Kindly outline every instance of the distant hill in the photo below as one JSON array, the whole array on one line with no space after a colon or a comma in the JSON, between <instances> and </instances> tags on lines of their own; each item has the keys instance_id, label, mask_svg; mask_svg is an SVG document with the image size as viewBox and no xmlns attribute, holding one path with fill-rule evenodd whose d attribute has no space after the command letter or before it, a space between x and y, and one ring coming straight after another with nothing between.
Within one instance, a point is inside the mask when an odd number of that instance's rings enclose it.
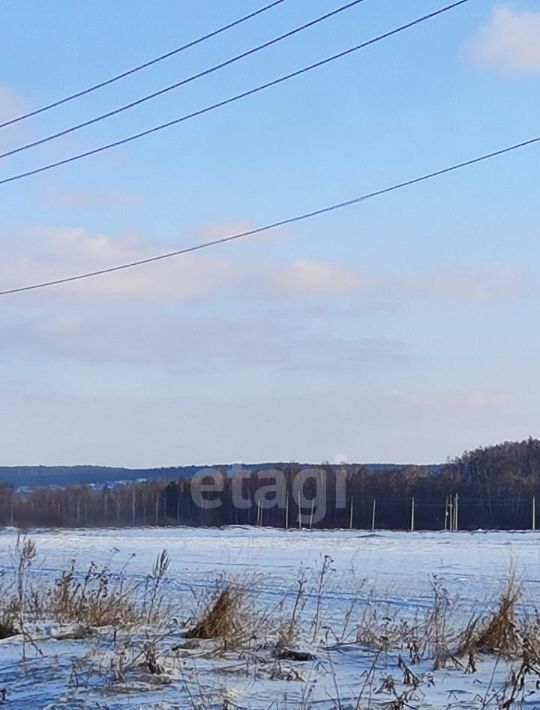
<instances>
[{"instance_id":1,"label":"distant hill","mask_svg":"<svg viewBox=\"0 0 540 710\"><path fill-rule=\"evenodd\" d=\"M0 481L18 488L24 488L40 486L95 485L100 486L122 482L162 480L174 480L191 477L205 466L188 465L175 467L134 469L118 467L106 467L87 465L78 465L74 466L28 466L0 467ZM242 464L242 469L250 471L259 470L267 468L282 468L290 464L282 462L264 462L262 463ZM399 464L369 464L364 467L371 472L383 472L399 468ZM211 465L226 471L240 464L232 464L216 465ZM436 465L428 468L435 470L441 467ZM304 467L318 464L298 464Z\"/></svg>"},{"instance_id":2,"label":"distant hill","mask_svg":"<svg viewBox=\"0 0 540 710\"><path fill-rule=\"evenodd\" d=\"M87 466L39 467L0 467L0 476L8 486L0 484L0 526L37 527L47 526L80 527L139 525L180 525L209 526L261 524L280 527L306 523L306 508L319 528L435 529L540 529L540 448L540 441L531 438L520 442L509 442L468 452L444 465L346 464L342 465L268 462L259 464L214 466L226 474L212 506L200 505L200 490L191 476L203 468L195 465L153 469L135 469ZM282 470L280 494L269 507L260 505L265 476L256 475L270 469ZM306 479L296 476L305 468L319 469L317 473ZM239 484L242 504L238 504ZM240 470L249 474L239 477Z\"/></svg>"},{"instance_id":3,"label":"distant hill","mask_svg":"<svg viewBox=\"0 0 540 710\"><path fill-rule=\"evenodd\" d=\"M200 467L189 466L153 469L132 469L117 467L107 467L87 465L77 465L75 466L28 466L0 467L0 481L7 483L16 487L84 485L101 485L123 481L154 480L189 477Z\"/></svg>"}]
</instances>

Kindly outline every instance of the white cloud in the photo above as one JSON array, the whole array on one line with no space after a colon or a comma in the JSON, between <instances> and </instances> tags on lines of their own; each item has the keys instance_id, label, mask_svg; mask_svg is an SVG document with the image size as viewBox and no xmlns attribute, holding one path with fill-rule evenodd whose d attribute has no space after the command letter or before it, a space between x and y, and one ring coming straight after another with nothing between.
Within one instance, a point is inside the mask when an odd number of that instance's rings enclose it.
<instances>
[{"instance_id":1,"label":"white cloud","mask_svg":"<svg viewBox=\"0 0 540 710\"><path fill-rule=\"evenodd\" d=\"M114 362L140 364L164 363L184 371L229 371L234 368L267 367L283 369L318 369L336 365L349 368L372 363L379 366L405 360L409 357L403 343L395 338L344 337L325 332L310 333L295 322L284 323L267 317L221 317L176 315L150 309L132 313L52 313L13 318L0 317L0 355L15 352L36 355L46 359L86 362Z\"/></svg>"},{"instance_id":2,"label":"white cloud","mask_svg":"<svg viewBox=\"0 0 540 710\"><path fill-rule=\"evenodd\" d=\"M110 397L24 394L4 395L0 400L0 415L2 422L3 463L65 464L90 463L131 466L154 466L187 463L209 464L237 461L314 461L333 460L337 452L346 451L349 460L360 462L442 462L449 456L502 440L523 438L539 426L538 403L535 397L520 396L512 406L485 408L462 406L469 393L439 393L428 401L402 396L389 396L384 390L348 387L345 391L336 387L300 393L281 388L265 398L236 391L225 395L207 390L199 397L183 396L148 399L135 407L132 400Z\"/></svg>"},{"instance_id":3,"label":"white cloud","mask_svg":"<svg viewBox=\"0 0 540 710\"><path fill-rule=\"evenodd\" d=\"M143 196L133 194L119 190L111 190L104 192L93 190L71 190L46 187L43 193L45 200L50 204L68 208L93 210L98 209L123 208L128 208L140 204L143 200Z\"/></svg>"},{"instance_id":4,"label":"white cloud","mask_svg":"<svg viewBox=\"0 0 540 710\"><path fill-rule=\"evenodd\" d=\"M172 249L169 245L152 243L135 235L123 235L113 238L104 234L92 233L80 228L40 228L29 233L25 238L4 246L4 257L0 265L0 280L2 290L71 276L138 261ZM240 280L244 273L244 265L219 257L202 257L188 254L179 257L156 262L146 266L75 282L47 291L48 296L70 302L74 296L95 299L177 298L182 299L199 298L228 288L230 283Z\"/></svg>"},{"instance_id":5,"label":"white cloud","mask_svg":"<svg viewBox=\"0 0 540 710\"><path fill-rule=\"evenodd\" d=\"M454 416L465 411L474 412L478 410L487 410L499 412L506 412L514 403L514 399L510 393L497 390L489 390L480 388L461 391L441 392L434 392L422 395L403 395L400 400L403 407L431 413L436 411Z\"/></svg>"},{"instance_id":6,"label":"white cloud","mask_svg":"<svg viewBox=\"0 0 540 710\"><path fill-rule=\"evenodd\" d=\"M2 123L27 112L29 107L26 101L13 89L0 81L0 123ZM0 135L0 153L12 149L14 146L31 139L34 137L33 131L32 122L23 121L12 125L1 130Z\"/></svg>"},{"instance_id":7,"label":"white cloud","mask_svg":"<svg viewBox=\"0 0 540 710\"><path fill-rule=\"evenodd\" d=\"M302 259L293 262L283 267L277 269L272 278L273 282L277 287L287 290L311 293L341 293L356 290L362 286L363 277L359 272L339 264L306 259Z\"/></svg>"},{"instance_id":8,"label":"white cloud","mask_svg":"<svg viewBox=\"0 0 540 710\"><path fill-rule=\"evenodd\" d=\"M471 407L476 408L505 408L513 403L513 398L509 393L491 392L479 389L475 389L467 393L466 403Z\"/></svg>"},{"instance_id":9,"label":"white cloud","mask_svg":"<svg viewBox=\"0 0 540 710\"><path fill-rule=\"evenodd\" d=\"M300 259L287 263L266 261L254 256L238 258L235 252L224 248L184 255L27 294L8 302L32 306L52 304L71 308L74 302L104 304L137 301L179 302L214 298L218 295L234 295L250 303L290 301L291 293L295 295L294 304L306 304L314 298L332 303L341 296L371 305L399 305L418 302L490 303L522 296L532 289L529 277L512 267L496 264L440 268L436 271L408 275L381 271L371 271L342 263L312 259ZM0 262L0 291L139 261L189 244L158 243L134 234L108 235L74 227L43 227L24 234L1 238L3 258ZM238 225L222 225L219 234L236 231ZM215 228L209 227L210 232L193 239L194 243L205 241Z\"/></svg>"},{"instance_id":10,"label":"white cloud","mask_svg":"<svg viewBox=\"0 0 540 710\"><path fill-rule=\"evenodd\" d=\"M13 90L4 84L0 83L0 122L7 121L23 113L26 109L25 103L21 97Z\"/></svg>"},{"instance_id":11,"label":"white cloud","mask_svg":"<svg viewBox=\"0 0 540 710\"><path fill-rule=\"evenodd\" d=\"M388 273L372 273L335 263L312 260L300 260L278 268L268 278L274 289L309 294L327 294L356 293L368 298L386 301L437 301L487 303L507 298L522 296L529 288L529 279L518 271L504 265L495 264L472 267L448 267L435 272L406 276Z\"/></svg>"},{"instance_id":12,"label":"white cloud","mask_svg":"<svg viewBox=\"0 0 540 710\"><path fill-rule=\"evenodd\" d=\"M397 290L396 295L403 297L424 300L438 300L452 302L487 303L506 299L519 297L527 293L530 288L530 280L526 275L513 268L498 264L480 265L473 268L469 267L456 267L448 268L439 272L418 277L396 279L394 283Z\"/></svg>"},{"instance_id":13,"label":"white cloud","mask_svg":"<svg viewBox=\"0 0 540 710\"><path fill-rule=\"evenodd\" d=\"M472 45L473 56L481 64L504 69L524 71L540 71L540 11L518 11L505 6L499 6L494 9L489 21L480 30Z\"/></svg>"}]
</instances>

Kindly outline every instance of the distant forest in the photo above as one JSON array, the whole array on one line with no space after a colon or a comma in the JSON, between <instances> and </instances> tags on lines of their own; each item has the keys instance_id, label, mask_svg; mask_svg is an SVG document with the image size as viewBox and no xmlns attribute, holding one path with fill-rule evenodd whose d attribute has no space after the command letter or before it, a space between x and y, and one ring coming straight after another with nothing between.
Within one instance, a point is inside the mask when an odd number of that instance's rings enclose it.
<instances>
[{"instance_id":1,"label":"distant forest","mask_svg":"<svg viewBox=\"0 0 540 710\"><path fill-rule=\"evenodd\" d=\"M25 488L39 486L100 485L118 483L160 480L173 480L191 477L203 467L196 465L156 468L143 468L137 469L129 468L83 465L75 466L0 466L0 482L11 485L15 488ZM283 462L266 462L257 464L241 464L243 470L254 471L271 468L277 468L282 469L287 465ZM372 471L380 471L396 468L396 464L367 464L366 468ZM216 467L224 470L239 467L240 463L224 466L218 464ZM313 464L298 464L304 468ZM428 466L431 471L439 466Z\"/></svg>"},{"instance_id":2,"label":"distant forest","mask_svg":"<svg viewBox=\"0 0 540 710\"><path fill-rule=\"evenodd\" d=\"M46 476L40 478L40 486L17 488L12 481L0 482L0 525L23 527L74 527L164 525L214 526L233 525L259 525L294 528L298 526L318 528L393 529L524 529L536 528L536 498L540 509L540 441L532 438L521 442L510 442L469 452L454 460L440 466L366 466L354 464L309 466L317 472L303 486L304 498L300 509L294 494L296 480L304 466L297 464L267 464L245 468L242 480L227 467L222 467L224 478L222 488L217 495L208 494L209 507L199 506L192 476L199 468L162 469L155 480L133 480L128 476L120 484L93 478L92 483L65 485L47 485ZM259 492L265 483L264 472L270 467L283 472L285 505L266 507ZM313 512L320 481L324 481L325 512L321 520ZM240 482L244 504L240 507L232 503ZM78 467L78 471L90 472L94 467ZM144 473L129 471L139 478L145 478ZM345 491L338 502L336 490Z\"/></svg>"}]
</instances>

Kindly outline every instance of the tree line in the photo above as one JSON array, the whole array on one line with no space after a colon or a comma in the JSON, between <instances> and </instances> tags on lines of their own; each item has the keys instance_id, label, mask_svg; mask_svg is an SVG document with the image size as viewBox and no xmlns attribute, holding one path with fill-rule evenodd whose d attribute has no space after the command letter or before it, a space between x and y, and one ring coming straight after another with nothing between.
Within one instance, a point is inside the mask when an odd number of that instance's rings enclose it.
<instances>
[{"instance_id":1,"label":"tree line","mask_svg":"<svg viewBox=\"0 0 540 710\"><path fill-rule=\"evenodd\" d=\"M281 478L279 490L268 485L270 476L266 470L230 471L223 467L212 473L219 478L219 486L214 490L204 475L174 480L129 482L115 485L74 485L62 487L36 487L24 490L0 482L0 525L23 527L78 527L164 525L212 526L233 525L261 525L279 527L382 529L442 529L454 526L464 529L529 529L535 526L535 498L540 511L540 441L531 438L521 442L509 442L468 452L444 465L432 468L412 465L376 470L354 464L335 465L325 464L311 468L299 486L305 468L293 463L276 465Z\"/></svg>"}]
</instances>

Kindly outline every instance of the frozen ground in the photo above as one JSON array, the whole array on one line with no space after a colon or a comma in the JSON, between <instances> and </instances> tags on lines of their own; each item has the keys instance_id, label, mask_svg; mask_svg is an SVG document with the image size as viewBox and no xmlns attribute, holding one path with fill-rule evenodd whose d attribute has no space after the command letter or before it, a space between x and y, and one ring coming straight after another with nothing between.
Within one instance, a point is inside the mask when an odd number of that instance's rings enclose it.
<instances>
[{"instance_id":1,"label":"frozen ground","mask_svg":"<svg viewBox=\"0 0 540 710\"><path fill-rule=\"evenodd\" d=\"M146 578L160 549L167 549L172 559L164 592L174 611L158 644L164 672L155 676L138 671L134 662L120 681L111 681L107 671L115 661L114 638L103 632L87 639L57 639L70 631L45 624L32 629L32 644L26 644L27 661L21 660L22 638L0 640L0 689L5 687L7 708L75 708L189 708L193 706L220 708L363 708L367 707L458 708L499 707L496 693L508 677L512 662L491 657L478 658L476 674L455 667L434 671L428 659L409 667L422 682L414 692L403 683L403 669L398 669L399 652L376 653L353 640L355 624L368 606L389 617L417 618L430 609L434 574L448 592L452 619L466 621L473 612L481 612L494 603L512 564L524 586L524 605L530 612L540 599L540 550L538 534L517 532L433 533L283 531L235 527L223 529L157 528L118 530L38 530L30 533L40 552L32 573L33 584L53 579L74 560L82 570L92 561L116 571L127 564L126 573L133 580ZM192 647L182 642L181 627L193 612L195 599L223 573L250 582L253 604L264 611L293 604L301 568L306 579L306 606L303 613L306 637L312 643L313 620L319 605L320 623L316 631L316 660L271 664L263 640L244 652L222 651L211 641ZM14 564L15 530L0 533L0 561L8 576ZM533 685L526 689L527 700L513 707L540 708L540 694ZM152 632L141 628L130 633L130 643L140 649ZM318 577L325 556L331 557L331 571L318 595ZM396 683L395 693L384 686L390 675ZM401 706L395 698L410 689ZM348 613L352 608L346 633L342 633ZM79 661L87 653L89 667ZM180 646L174 655L170 648Z\"/></svg>"}]
</instances>

